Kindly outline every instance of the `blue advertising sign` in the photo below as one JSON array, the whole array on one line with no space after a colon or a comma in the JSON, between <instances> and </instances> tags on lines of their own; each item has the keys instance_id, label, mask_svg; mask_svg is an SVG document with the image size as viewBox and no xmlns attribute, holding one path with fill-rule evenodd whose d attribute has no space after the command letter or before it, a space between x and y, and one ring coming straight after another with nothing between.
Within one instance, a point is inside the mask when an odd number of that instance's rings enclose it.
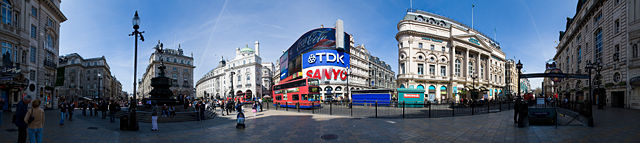
<instances>
[{"instance_id":1,"label":"blue advertising sign","mask_svg":"<svg viewBox=\"0 0 640 143\"><path fill-rule=\"evenodd\" d=\"M320 66L330 66L345 67L349 67L350 59L350 55L344 52L332 49L324 49L320 50L316 50L308 52L303 54L302 61L302 67L303 69L311 67Z\"/></svg>"},{"instance_id":2,"label":"blue advertising sign","mask_svg":"<svg viewBox=\"0 0 640 143\"><path fill-rule=\"evenodd\" d=\"M301 62L308 59L302 59L301 54L306 52L312 49L336 49L336 28L318 28L307 32L300 37L296 42L289 47L285 53L280 59L280 65L281 79L283 79L290 75L297 72L302 72L302 67ZM344 35L344 51L349 54L350 48L350 35L345 32Z\"/></svg>"},{"instance_id":3,"label":"blue advertising sign","mask_svg":"<svg viewBox=\"0 0 640 143\"><path fill-rule=\"evenodd\" d=\"M288 75L288 52L285 51L281 57L279 61L280 71L280 80L281 80L287 77Z\"/></svg>"}]
</instances>

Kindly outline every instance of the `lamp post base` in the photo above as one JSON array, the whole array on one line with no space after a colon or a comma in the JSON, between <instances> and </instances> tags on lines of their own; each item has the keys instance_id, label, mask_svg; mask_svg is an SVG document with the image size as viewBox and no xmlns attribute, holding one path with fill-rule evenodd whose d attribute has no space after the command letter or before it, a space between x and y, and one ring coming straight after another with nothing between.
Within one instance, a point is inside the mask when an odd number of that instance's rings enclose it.
<instances>
[{"instance_id":1,"label":"lamp post base","mask_svg":"<svg viewBox=\"0 0 640 143\"><path fill-rule=\"evenodd\" d=\"M138 131L139 129L139 128L136 116L134 112L131 112L129 115L130 119L129 117L129 123L128 130L133 131Z\"/></svg>"}]
</instances>

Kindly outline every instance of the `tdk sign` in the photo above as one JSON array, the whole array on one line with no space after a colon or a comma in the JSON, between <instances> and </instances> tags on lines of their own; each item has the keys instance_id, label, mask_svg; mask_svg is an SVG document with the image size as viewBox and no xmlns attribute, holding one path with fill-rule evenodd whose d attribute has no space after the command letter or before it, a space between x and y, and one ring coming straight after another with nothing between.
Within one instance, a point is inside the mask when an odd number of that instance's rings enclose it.
<instances>
[{"instance_id":1,"label":"tdk sign","mask_svg":"<svg viewBox=\"0 0 640 143\"><path fill-rule=\"evenodd\" d=\"M335 50L329 49L325 49L321 50L317 50L308 52L303 54L302 65L302 69L317 66L329 66L348 67L349 65L349 61L350 57L349 54Z\"/></svg>"}]
</instances>

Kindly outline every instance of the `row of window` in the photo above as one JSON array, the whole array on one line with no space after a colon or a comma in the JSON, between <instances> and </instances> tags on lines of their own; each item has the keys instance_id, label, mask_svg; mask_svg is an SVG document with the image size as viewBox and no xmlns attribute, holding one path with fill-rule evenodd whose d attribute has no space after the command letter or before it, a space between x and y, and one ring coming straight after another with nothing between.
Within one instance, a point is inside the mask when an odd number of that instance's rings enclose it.
<instances>
[{"instance_id":1,"label":"row of window","mask_svg":"<svg viewBox=\"0 0 640 143\"><path fill-rule=\"evenodd\" d=\"M419 49L423 49L423 43L418 43L418 47ZM435 51L435 45L431 44L433 45L430 45L430 50ZM441 46L441 51L444 52L446 51L446 47L445 46Z\"/></svg>"},{"instance_id":2,"label":"row of window","mask_svg":"<svg viewBox=\"0 0 640 143\"><path fill-rule=\"evenodd\" d=\"M1 47L2 57L6 56L14 62L18 62L18 51L13 49L17 49L19 47L13 45L12 43L6 42L1 42L0 45ZM29 57L31 63L35 63L36 61L37 54L35 53L37 52L35 47L31 46L31 47L29 51L30 54ZM22 51L22 62L25 62L26 64L26 58L27 56L26 51Z\"/></svg>"}]
</instances>

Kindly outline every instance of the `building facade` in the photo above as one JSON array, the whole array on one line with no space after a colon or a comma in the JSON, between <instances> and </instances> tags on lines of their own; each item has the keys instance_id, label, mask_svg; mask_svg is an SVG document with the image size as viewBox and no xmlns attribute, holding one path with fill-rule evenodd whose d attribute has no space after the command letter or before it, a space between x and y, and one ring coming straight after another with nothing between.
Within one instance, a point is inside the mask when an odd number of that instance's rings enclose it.
<instances>
[{"instance_id":1,"label":"building facade","mask_svg":"<svg viewBox=\"0 0 640 143\"><path fill-rule=\"evenodd\" d=\"M271 96L272 91L271 89L272 87L275 83L272 78L273 76L274 64L269 62L265 62L267 63L262 63L262 97L267 96Z\"/></svg>"},{"instance_id":2,"label":"building facade","mask_svg":"<svg viewBox=\"0 0 640 143\"><path fill-rule=\"evenodd\" d=\"M0 0L0 31L0 43L2 55L2 61L3 68L9 68L8 64L21 70L19 74L29 80L24 84L29 87L22 90L8 86L3 86L0 90L0 97L5 99L9 104L5 104L4 110L9 110L11 104L16 104L20 99L21 95L29 95L34 96L43 100L43 106L47 108L54 107L56 99L56 92L54 87L59 50L59 37L60 23L68 20L60 10L60 0L31 0L27 1L15 0ZM6 84L3 80L2 84Z\"/></svg>"},{"instance_id":3,"label":"building facade","mask_svg":"<svg viewBox=\"0 0 640 143\"><path fill-rule=\"evenodd\" d=\"M556 48L557 50L553 60L557 62L557 67L561 69L564 73L588 74L587 63L598 63L602 66L601 73L602 77L596 77L596 71L592 69L592 80L601 82L594 82L593 88L605 88L604 93L600 93L594 92L594 96L591 100L598 104L606 104L606 106L640 109L640 94L634 94L638 89L638 81L633 79L639 76L640 66L637 51L637 45L639 41L637 23L639 23L637 8L639 2L632 0L579 0L577 6L575 15L571 18L567 18L566 27L565 31L560 31L559 44ZM583 101L589 97L589 83L587 79L569 79L559 82L556 86L556 93L572 101ZM634 30L632 25L636 26Z\"/></svg>"},{"instance_id":4,"label":"building facade","mask_svg":"<svg viewBox=\"0 0 640 143\"><path fill-rule=\"evenodd\" d=\"M370 54L368 58L369 60L369 72L368 76L369 78L367 80L369 84L369 89L393 89L396 87L395 82L395 72L393 71L392 70L390 65L383 61L378 57L371 55Z\"/></svg>"},{"instance_id":5,"label":"building facade","mask_svg":"<svg viewBox=\"0 0 640 143\"><path fill-rule=\"evenodd\" d=\"M104 56L95 58L91 58L85 59L76 53L65 55L59 57L58 72L63 72L63 74L58 74L57 79L63 79L56 81L56 90L58 91L58 95L63 98L76 101L81 98L88 99L99 99L112 100L121 99L122 87L121 83L111 74L110 68Z\"/></svg>"},{"instance_id":6,"label":"building facade","mask_svg":"<svg viewBox=\"0 0 640 143\"><path fill-rule=\"evenodd\" d=\"M147 98L151 95L147 94L153 89L151 86L151 79L155 77L159 76L159 68L162 62L166 67L165 72L165 76L172 79L170 90L172 91L174 96L175 96L179 99L183 99L186 97L190 97L194 96L193 75L193 70L195 67L193 61L193 55L189 56L184 54L183 49L182 50L179 44L177 49L170 49L162 48L162 52L156 51L152 53L149 59L149 64L146 68L146 71L143 76L139 84L137 91L140 97ZM157 46L161 46L159 41Z\"/></svg>"},{"instance_id":7,"label":"building facade","mask_svg":"<svg viewBox=\"0 0 640 143\"><path fill-rule=\"evenodd\" d=\"M516 68L516 64L515 60L511 59L507 59L505 63L505 83L504 94L511 98L514 97L513 95L517 94L518 73Z\"/></svg>"},{"instance_id":8,"label":"building facade","mask_svg":"<svg viewBox=\"0 0 640 143\"><path fill-rule=\"evenodd\" d=\"M499 43L479 32L460 23L445 17L431 13L417 10L408 10L404 18L398 23L397 27L399 31L395 37L398 43L399 56L399 65L397 82L400 88L412 88L425 89L425 99L443 101L459 101L460 98L479 99L493 99L502 92L502 89L505 85L505 55L501 50ZM457 95L464 89L469 89L475 87L479 87L487 90L483 97L461 97L464 95Z\"/></svg>"},{"instance_id":9,"label":"building facade","mask_svg":"<svg viewBox=\"0 0 640 143\"><path fill-rule=\"evenodd\" d=\"M256 41L253 49L247 46L243 48L237 48L236 50L235 57L231 60L226 60L222 58L217 67L206 73L203 77L199 79L196 85L196 93L197 97L209 97L220 98L235 97L232 95L248 95L244 97L252 98L254 97L261 98L263 94L263 85L262 81L263 69L262 61L259 52L259 42Z\"/></svg>"},{"instance_id":10,"label":"building facade","mask_svg":"<svg viewBox=\"0 0 640 143\"><path fill-rule=\"evenodd\" d=\"M629 57L626 62L630 65L626 68L628 68L628 72L630 76L627 76L625 80L627 80L629 84L626 85L626 90L628 91L629 99L627 102L630 108L636 109L640 109L640 46L640 1L634 0L626 0L627 4L628 14L627 21L628 25L627 29L629 47L631 47L631 51L626 53L627 57Z\"/></svg>"}]
</instances>

